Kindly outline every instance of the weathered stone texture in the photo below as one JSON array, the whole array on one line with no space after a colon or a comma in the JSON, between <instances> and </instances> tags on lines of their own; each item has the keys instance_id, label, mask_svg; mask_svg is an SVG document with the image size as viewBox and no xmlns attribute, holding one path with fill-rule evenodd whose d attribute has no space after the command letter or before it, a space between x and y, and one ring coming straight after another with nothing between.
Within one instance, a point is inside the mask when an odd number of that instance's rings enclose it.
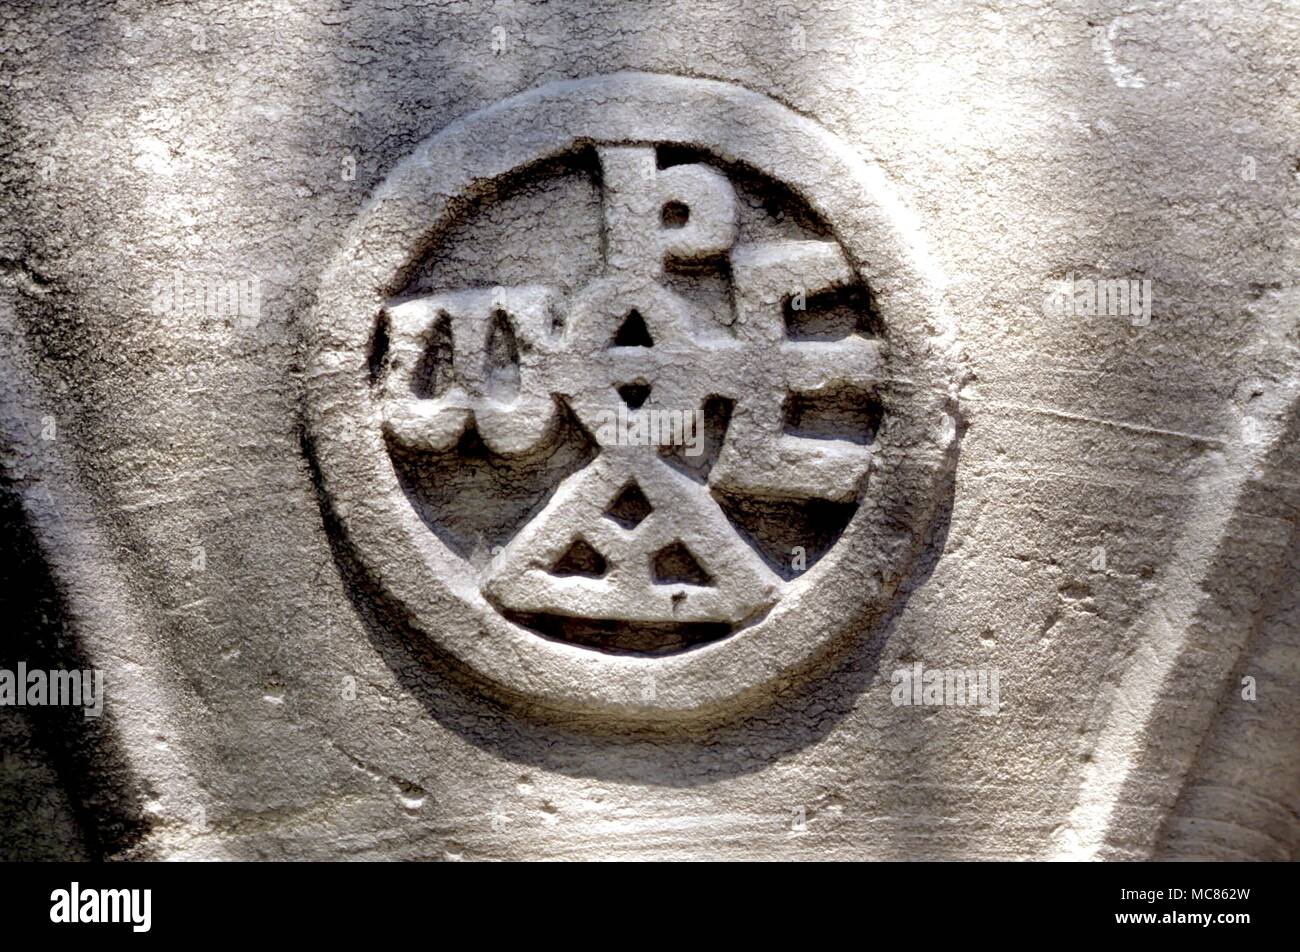
<instances>
[{"instance_id":1,"label":"weathered stone texture","mask_svg":"<svg viewBox=\"0 0 1300 952\"><path fill-rule=\"evenodd\" d=\"M0 814L5 857L451 858L777 856L838 858L1187 857L1294 859L1300 844L1297 699L1297 247L1300 18L1293 4L833 2L270 2L16 3L0 8L0 432L5 546L18 553L1 601L12 624L0 662L97 667L108 683L104 718L0 709ZM869 288L885 342L877 481L822 494L855 513L843 533L791 528L774 500L858 456L762 470L776 430L743 452L727 484L753 491L741 513L775 551L810 542L828 553L807 586L761 561L728 560L746 597L711 603L692 620L731 628L699 653L608 655L580 645L625 631L535 630L485 606L487 597L528 614L573 603L488 578L516 523L594 451L505 422L496 435L513 462L430 472L401 454L445 449L462 431L415 405L414 447L387 449L406 419L366 373L378 308L393 295L416 300L406 346L421 357L449 300L490 319L492 289L546 284L572 296L617 264L628 295L656 283L725 330L749 286L769 309L796 272L791 242L820 242L828 288ZM1000 672L999 710L893 704L891 673L923 666ZM1149 316L1061 313L1044 300L1066 281L1150 280ZM780 400L792 365L770 360L780 324L727 386ZM645 198L696 206L679 245L656 244L681 221L644 222ZM609 401L594 342L580 365L545 372ZM672 605L650 590L609 610L656 624ZM655 191L619 193L612 168L654 164ZM863 353L816 369L839 388L872 367ZM547 331L514 344L524 392ZM487 376L449 398L486 415ZM709 528L701 561L733 543ZM514 161L576 138L542 165ZM676 579L690 567L666 554L661 571ZM690 135L713 148L675 153Z\"/></svg>"}]
</instances>

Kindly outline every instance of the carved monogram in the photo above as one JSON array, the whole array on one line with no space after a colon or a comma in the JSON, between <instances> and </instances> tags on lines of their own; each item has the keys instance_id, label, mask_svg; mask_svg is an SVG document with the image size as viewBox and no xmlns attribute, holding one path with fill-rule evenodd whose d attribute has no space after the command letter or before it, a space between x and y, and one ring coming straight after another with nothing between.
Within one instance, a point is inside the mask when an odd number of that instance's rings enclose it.
<instances>
[{"instance_id":1,"label":"carved monogram","mask_svg":"<svg viewBox=\"0 0 1300 952\"><path fill-rule=\"evenodd\" d=\"M882 341L856 332L835 340L793 340L788 333L786 309L857 280L835 241L789 240L737 244L736 192L724 172L700 162L659 168L654 147L604 144L598 148L604 222L603 272L567 300L557 289L540 286L463 290L423 296L390 307L390 366L383 384L383 425L389 437L408 450L448 452L474 427L490 452L506 457L527 455L554 438L563 408L571 411L600 448L593 462L566 478L541 511L505 546L482 575L482 590L492 603L507 611L655 623L721 622L733 627L764 613L779 598L784 581L735 530L710 490L767 498L853 501L867 469L871 446L850 440L812 438L786 433L789 401L835 392L871 392L883 374ZM688 430L703 418L706 402L719 399L732 407L723 442L703 482L675 466L659 445L624 439L661 419L686 420ZM731 278L732 324L724 327L663 283L665 268L722 259ZM620 502L636 498L639 511L620 515ZM609 426L622 415L627 427Z\"/></svg>"},{"instance_id":2,"label":"carved monogram","mask_svg":"<svg viewBox=\"0 0 1300 952\"><path fill-rule=\"evenodd\" d=\"M547 709L661 722L709 713L800 677L847 633L867 630L887 611L943 499L955 455L958 358L939 273L910 214L863 142L848 144L768 96L732 84L685 77L628 72L548 84L487 106L432 134L386 175L320 279L315 306L305 322L304 403L308 441L336 558L366 581L353 594L369 602L381 630L414 637L500 693Z\"/></svg>"}]
</instances>

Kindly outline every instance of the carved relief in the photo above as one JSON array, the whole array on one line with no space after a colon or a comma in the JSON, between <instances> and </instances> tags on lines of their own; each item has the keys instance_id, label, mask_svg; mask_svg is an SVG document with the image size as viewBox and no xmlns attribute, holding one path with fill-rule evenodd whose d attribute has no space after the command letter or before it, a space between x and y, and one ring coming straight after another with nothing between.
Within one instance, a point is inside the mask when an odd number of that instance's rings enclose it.
<instances>
[{"instance_id":1,"label":"carved relief","mask_svg":"<svg viewBox=\"0 0 1300 952\"><path fill-rule=\"evenodd\" d=\"M353 246L332 268L314 325L313 426L327 490L354 544L437 641L499 685L533 699L634 714L703 708L728 695L747 693L831 641L837 632L804 632L765 657L753 632L774 628L787 601L802 602L842 537L879 548L845 567L863 591L839 593L853 607L880 610L919 539L930 494L944 470L953 433L949 368L934 289L914 270L888 219L847 224L882 247L880 288L857 265L826 200L876 204L870 170L854 165L825 133L767 99L723 84L628 74L539 89L449 128L398 170L360 222ZM562 174L587 177L598 206L598 248L587 265L534 269L527 282L423 288L418 264L451 239L457 176L464 185L533 174L558 158ZM434 634L444 609L433 591L415 594L427 572L489 626L475 641ZM756 227L753 219L786 214L763 196L778 193L808 228ZM493 154L489 135L508 116L516 125L508 141L530 143L516 156ZM711 141L719 108L747 120L732 142ZM785 136L787 148L815 144L831 153L795 161L763 142ZM663 678L665 690L634 695L626 679ZM864 501L874 518L852 531ZM909 308L896 323L882 304ZM375 235L405 239L380 249Z\"/></svg>"}]
</instances>

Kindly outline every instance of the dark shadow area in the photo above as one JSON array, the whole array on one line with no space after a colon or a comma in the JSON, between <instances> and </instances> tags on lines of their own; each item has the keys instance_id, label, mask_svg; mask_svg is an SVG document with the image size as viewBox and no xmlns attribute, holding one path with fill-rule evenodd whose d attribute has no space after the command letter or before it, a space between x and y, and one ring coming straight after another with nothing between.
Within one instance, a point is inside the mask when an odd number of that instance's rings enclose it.
<instances>
[{"instance_id":1,"label":"dark shadow area","mask_svg":"<svg viewBox=\"0 0 1300 952\"><path fill-rule=\"evenodd\" d=\"M446 454L413 451L389 440L389 451L400 483L413 507L429 528L450 549L463 558L504 545L543 508L565 478L587 465L595 456L594 444L566 408L560 417L560 435L553 443L527 458L505 459L488 451L475 428L468 429L454 449Z\"/></svg>"},{"instance_id":2,"label":"dark shadow area","mask_svg":"<svg viewBox=\"0 0 1300 952\"><path fill-rule=\"evenodd\" d=\"M579 537L551 567L550 573L557 576L573 576L599 579L605 575L608 567L606 559L584 539Z\"/></svg>"},{"instance_id":3,"label":"dark shadow area","mask_svg":"<svg viewBox=\"0 0 1300 952\"><path fill-rule=\"evenodd\" d=\"M556 228L577 227L560 216L543 221L533 217L518 225L525 235L536 235L536 240L514 248L511 255L483 253L471 260L452 256L459 251L456 236L474 223L491 219L493 212L530 202L560 205L572 215L581 205L598 206L600 173L596 151L583 143L575 143L569 151L528 164L497 178L477 181L468 193L452 197L441 224L424 237L424 248L391 284L388 292L395 297L430 293L444 288L442 271L470 271L469 279L457 281L458 286L484 286L520 284L542 280L532 269L546 271L546 283L570 293L598 271L599 240L593 241L589 260L558 260L553 251L548 254L543 240ZM628 334L635 334L638 321L642 333L647 333L640 315L631 312ZM526 275L500 272L507 263L530 273ZM626 346L650 346L642 341L633 341Z\"/></svg>"},{"instance_id":4,"label":"dark shadow area","mask_svg":"<svg viewBox=\"0 0 1300 952\"><path fill-rule=\"evenodd\" d=\"M715 395L706 398L702 411L702 434L699 438L698 453L688 456L685 445L669 443L660 447L659 452L662 460L700 484L705 484L720 454L734 408L734 403L729 399Z\"/></svg>"},{"instance_id":5,"label":"dark shadow area","mask_svg":"<svg viewBox=\"0 0 1300 952\"><path fill-rule=\"evenodd\" d=\"M882 403L873 393L849 387L844 387L825 392L789 394L784 405L784 430L786 434L806 439L838 440L864 445L874 442L884 414Z\"/></svg>"},{"instance_id":6,"label":"dark shadow area","mask_svg":"<svg viewBox=\"0 0 1300 952\"><path fill-rule=\"evenodd\" d=\"M657 165L662 170L676 165L702 163L723 171L735 188L738 200L744 208L761 213L762 217L771 219L792 237L827 240L834 238L833 230L800 196L786 185L773 179L759 170L741 163L723 161L711 152L689 146L666 144L657 148Z\"/></svg>"},{"instance_id":7,"label":"dark shadow area","mask_svg":"<svg viewBox=\"0 0 1300 952\"><path fill-rule=\"evenodd\" d=\"M653 562L653 576L656 584L664 585L683 584L699 586L709 586L713 584L713 580L684 543L677 541L662 549L655 554Z\"/></svg>"},{"instance_id":8,"label":"dark shadow area","mask_svg":"<svg viewBox=\"0 0 1300 952\"><path fill-rule=\"evenodd\" d=\"M507 611L502 614L508 620L549 639L576 645L609 654L622 654L654 657L680 653L731 635L734 627L723 623L643 623L604 619L581 618L545 613L524 613Z\"/></svg>"},{"instance_id":9,"label":"dark shadow area","mask_svg":"<svg viewBox=\"0 0 1300 952\"><path fill-rule=\"evenodd\" d=\"M632 530L653 511L652 507L640 487L634 482L630 482L619 493L613 501L606 513L607 517L626 530Z\"/></svg>"},{"instance_id":10,"label":"dark shadow area","mask_svg":"<svg viewBox=\"0 0 1300 952\"><path fill-rule=\"evenodd\" d=\"M864 283L856 283L808 296L799 302L788 296L782 302L787 338L797 341L815 341L838 340L856 334L867 337L883 337L884 329L873 294Z\"/></svg>"},{"instance_id":11,"label":"dark shadow area","mask_svg":"<svg viewBox=\"0 0 1300 952\"><path fill-rule=\"evenodd\" d=\"M769 500L718 493L713 494L728 519L748 545L755 550L770 568L787 581L794 579L816 564L831 548L842 534L857 509L857 503L838 503L817 499L802 501Z\"/></svg>"},{"instance_id":12,"label":"dark shadow area","mask_svg":"<svg viewBox=\"0 0 1300 952\"><path fill-rule=\"evenodd\" d=\"M107 704L99 718L85 718L82 706L52 706L0 707L0 719L26 719L28 729L16 730L8 723L0 736L29 734L34 748L31 752L53 773L73 815L59 818L56 794L49 794L40 811L28 798L0 794L3 837L7 843L23 844L24 860L40 858L42 853L61 850L59 844L75 832L85 859L101 860L123 854L142 839L149 829L143 807L134 794L125 756L117 738L111 706ZM7 558L0 562L0 611L12 633L0 648L0 667L13 672L22 661L29 671L90 671L93 667L64 622L68 617L67 605L47 567L38 542L27 523L16 489L6 480L0 482L0 535ZM6 771L0 771L0 790L5 786ZM46 825L51 817L57 817L57 828ZM103 690L113 690L106 677ZM47 858L72 858L55 854Z\"/></svg>"},{"instance_id":13,"label":"dark shadow area","mask_svg":"<svg viewBox=\"0 0 1300 952\"><path fill-rule=\"evenodd\" d=\"M1262 518L1287 519L1293 527L1273 573L1251 577L1241 574L1241 565L1255 553L1236 550L1251 533L1244 526L1217 556L1211 575L1230 579L1215 586L1222 599L1234 588L1246 589L1255 620L1218 691L1218 699L1195 757L1191 760L1178 797L1154 836L1153 859L1185 859L1294 861L1300 851L1300 825L1297 821L1296 800L1300 785L1300 765L1293 753L1300 748L1300 669L1293 663L1300 645L1300 591L1293 581L1300 576L1300 494L1295 486L1279 487L1269 478L1255 481L1244 490L1236 518L1249 525ZM1273 474L1293 472L1300 445L1300 416L1293 411L1266 467ZM1158 745L1146 770L1155 772L1161 768Z\"/></svg>"}]
</instances>

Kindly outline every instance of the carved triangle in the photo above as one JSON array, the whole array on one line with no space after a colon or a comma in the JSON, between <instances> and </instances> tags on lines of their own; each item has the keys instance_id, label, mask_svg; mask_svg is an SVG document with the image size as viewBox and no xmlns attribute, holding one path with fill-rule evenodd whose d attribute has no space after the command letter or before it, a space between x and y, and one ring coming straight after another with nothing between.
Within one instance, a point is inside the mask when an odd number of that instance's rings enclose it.
<instances>
[{"instance_id":1,"label":"carved triangle","mask_svg":"<svg viewBox=\"0 0 1300 952\"><path fill-rule=\"evenodd\" d=\"M607 510L606 516L624 528L630 530L640 524L653 509L640 488L634 481L623 488Z\"/></svg>"},{"instance_id":2,"label":"carved triangle","mask_svg":"<svg viewBox=\"0 0 1300 952\"><path fill-rule=\"evenodd\" d=\"M605 575L608 567L605 558L583 538L578 537L551 567L550 571L553 576L577 576L591 578L600 578Z\"/></svg>"},{"instance_id":3,"label":"carved triangle","mask_svg":"<svg viewBox=\"0 0 1300 952\"><path fill-rule=\"evenodd\" d=\"M616 332L611 342L611 346L620 347L653 347L654 343L643 317L637 310L631 310Z\"/></svg>"},{"instance_id":4,"label":"carved triangle","mask_svg":"<svg viewBox=\"0 0 1300 952\"><path fill-rule=\"evenodd\" d=\"M572 617L659 623L719 622L737 625L775 602L783 583L739 537L705 487L657 460L608 452L565 480L542 512L502 551L485 575L483 593L502 610L524 613L544 613ZM607 560L608 571L600 577L577 575L558 577L551 570L564 559L578 537ZM640 522L632 533L614 517L631 513L634 485L651 511L666 517Z\"/></svg>"},{"instance_id":5,"label":"carved triangle","mask_svg":"<svg viewBox=\"0 0 1300 952\"><path fill-rule=\"evenodd\" d=\"M655 553L653 564L654 582L661 585L676 584L685 584L699 586L708 586L713 584L713 579L703 568L687 546L677 541Z\"/></svg>"}]
</instances>

